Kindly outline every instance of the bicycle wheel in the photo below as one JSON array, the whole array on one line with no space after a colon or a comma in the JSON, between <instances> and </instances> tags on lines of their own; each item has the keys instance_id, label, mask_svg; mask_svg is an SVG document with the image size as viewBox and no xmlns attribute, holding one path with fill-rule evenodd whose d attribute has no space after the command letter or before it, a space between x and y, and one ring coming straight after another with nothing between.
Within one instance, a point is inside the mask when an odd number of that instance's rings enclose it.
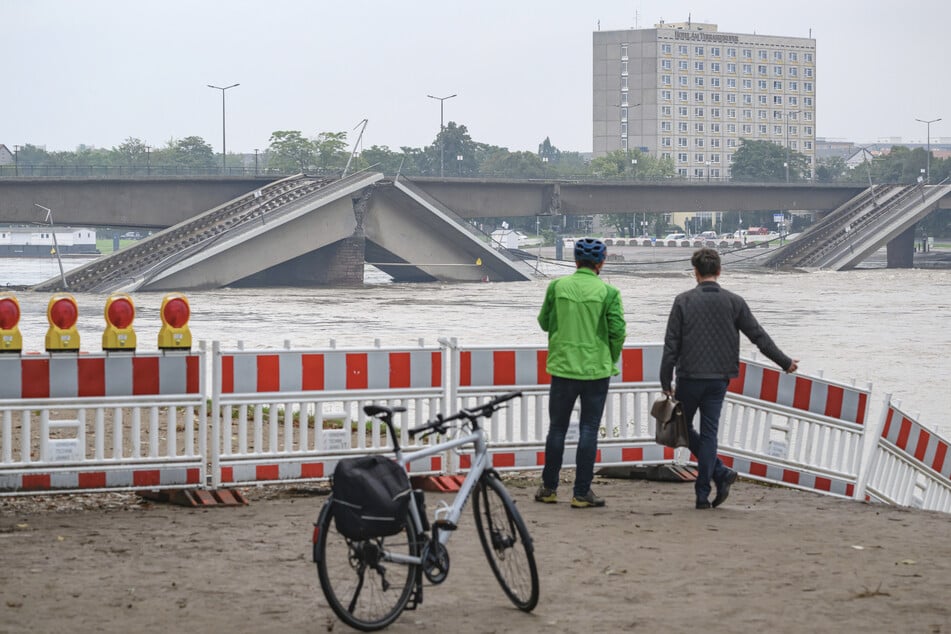
<instances>
[{"instance_id":1,"label":"bicycle wheel","mask_svg":"<svg viewBox=\"0 0 951 634\"><path fill-rule=\"evenodd\" d=\"M408 512L404 530L397 535L366 540L350 540L337 531L332 512L333 497L325 503L318 518L314 555L322 591L331 608L342 621L354 628L364 631L378 630L388 626L400 615L413 594L418 577L419 565L393 562L388 555L419 556L415 527Z\"/></svg>"},{"instance_id":2,"label":"bicycle wheel","mask_svg":"<svg viewBox=\"0 0 951 634\"><path fill-rule=\"evenodd\" d=\"M506 594L517 608L530 612L537 604L539 596L539 582L532 541L524 521L503 484L494 472L486 472L475 489L473 504L477 530L492 571Z\"/></svg>"}]
</instances>

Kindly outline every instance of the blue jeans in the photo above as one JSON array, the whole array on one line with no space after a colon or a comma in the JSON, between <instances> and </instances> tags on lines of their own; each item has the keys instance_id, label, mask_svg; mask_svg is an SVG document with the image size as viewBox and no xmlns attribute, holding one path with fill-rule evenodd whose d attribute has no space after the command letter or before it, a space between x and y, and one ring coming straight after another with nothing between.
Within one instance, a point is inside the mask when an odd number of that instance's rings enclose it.
<instances>
[{"instance_id":1,"label":"blue jeans","mask_svg":"<svg viewBox=\"0 0 951 634\"><path fill-rule=\"evenodd\" d=\"M557 490L564 451L565 439L575 402L580 396L581 406L579 425L579 438L576 453L576 474L573 491L575 497L586 496L590 489L597 451L598 433L607 396L610 379L580 380L552 376L549 397L549 415L550 423L546 441L545 462L542 474L542 485L548 489Z\"/></svg>"},{"instance_id":2,"label":"blue jeans","mask_svg":"<svg viewBox=\"0 0 951 634\"><path fill-rule=\"evenodd\" d=\"M728 469L717 456L718 448L718 426L722 406L729 383L727 379L700 379L678 378L676 382L675 398L681 402L685 417L688 422L689 448L698 461L698 474L695 484L697 501L708 501L711 490L711 480L715 483L721 482L727 475ZM696 431L692 423L694 416L699 408L700 414L700 433Z\"/></svg>"}]
</instances>

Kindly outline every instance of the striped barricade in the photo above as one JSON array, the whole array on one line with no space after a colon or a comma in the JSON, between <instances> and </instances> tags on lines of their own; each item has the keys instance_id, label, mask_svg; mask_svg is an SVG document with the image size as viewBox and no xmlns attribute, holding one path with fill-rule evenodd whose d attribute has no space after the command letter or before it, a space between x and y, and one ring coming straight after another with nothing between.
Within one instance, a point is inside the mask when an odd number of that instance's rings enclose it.
<instances>
[{"instance_id":1,"label":"striped barricade","mask_svg":"<svg viewBox=\"0 0 951 634\"><path fill-rule=\"evenodd\" d=\"M475 405L491 397L513 390L521 390L524 396L496 413L486 426L494 467L501 470L537 469L543 467L548 421L548 394L551 377L546 373L547 348L543 346L520 345L508 347L488 346L456 346L453 350L452 373L460 407ZM663 464L675 459L675 451L654 443L654 421L649 415L651 400L659 391L658 372L662 347L658 344L625 346L619 364L620 373L611 380L603 421L603 434L599 442L596 464L603 466L626 464ZM565 467L574 465L576 429L570 429L564 462ZM464 455L457 466L465 470L468 460Z\"/></svg>"},{"instance_id":2,"label":"striped barricade","mask_svg":"<svg viewBox=\"0 0 951 634\"><path fill-rule=\"evenodd\" d=\"M870 390L802 374L787 374L757 361L743 359L738 377L731 381L721 415L719 449L722 460L743 475L753 479L845 498L854 498L862 465L863 447Z\"/></svg>"},{"instance_id":3,"label":"striped barricade","mask_svg":"<svg viewBox=\"0 0 951 634\"><path fill-rule=\"evenodd\" d=\"M206 409L202 378L204 374L204 352L170 351L149 353L61 353L0 356L0 495L44 492L142 490L201 487L206 483Z\"/></svg>"},{"instance_id":4,"label":"striped barricade","mask_svg":"<svg viewBox=\"0 0 951 634\"><path fill-rule=\"evenodd\" d=\"M402 446L413 446L406 431L443 411L445 382L443 352L440 347L300 350L242 350L222 351L216 342L213 346L212 431L212 473L214 486L236 486L249 483L288 482L328 477L339 459L357 453L379 452L390 445L385 427L376 419L368 419L362 412L363 405L374 403L405 406L408 411L398 415ZM445 470L441 458L410 467L419 474Z\"/></svg>"},{"instance_id":5,"label":"striped barricade","mask_svg":"<svg viewBox=\"0 0 951 634\"><path fill-rule=\"evenodd\" d=\"M928 510L951 512L951 456L949 452L949 441L933 431L929 431L887 398L883 412L881 432L869 463L865 492L867 499Z\"/></svg>"}]
</instances>

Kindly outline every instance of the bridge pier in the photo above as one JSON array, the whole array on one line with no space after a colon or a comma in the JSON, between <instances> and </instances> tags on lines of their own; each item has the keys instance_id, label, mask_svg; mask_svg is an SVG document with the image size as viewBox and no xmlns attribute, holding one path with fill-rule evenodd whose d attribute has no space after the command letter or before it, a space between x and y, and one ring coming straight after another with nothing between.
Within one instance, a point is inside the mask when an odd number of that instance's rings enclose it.
<instances>
[{"instance_id":1,"label":"bridge pier","mask_svg":"<svg viewBox=\"0 0 951 634\"><path fill-rule=\"evenodd\" d=\"M912 226L887 243L887 268L913 268L914 262L914 241L916 225Z\"/></svg>"}]
</instances>

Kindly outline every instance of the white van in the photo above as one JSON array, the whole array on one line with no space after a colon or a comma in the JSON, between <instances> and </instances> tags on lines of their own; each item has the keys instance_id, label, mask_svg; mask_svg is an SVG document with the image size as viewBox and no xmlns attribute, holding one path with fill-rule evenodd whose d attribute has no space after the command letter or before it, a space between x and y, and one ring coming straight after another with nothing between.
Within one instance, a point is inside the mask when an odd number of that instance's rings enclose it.
<instances>
[{"instance_id":1,"label":"white van","mask_svg":"<svg viewBox=\"0 0 951 634\"><path fill-rule=\"evenodd\" d=\"M674 240L682 240L686 239L686 235L683 233L672 233L667 235L664 239L665 241Z\"/></svg>"}]
</instances>

